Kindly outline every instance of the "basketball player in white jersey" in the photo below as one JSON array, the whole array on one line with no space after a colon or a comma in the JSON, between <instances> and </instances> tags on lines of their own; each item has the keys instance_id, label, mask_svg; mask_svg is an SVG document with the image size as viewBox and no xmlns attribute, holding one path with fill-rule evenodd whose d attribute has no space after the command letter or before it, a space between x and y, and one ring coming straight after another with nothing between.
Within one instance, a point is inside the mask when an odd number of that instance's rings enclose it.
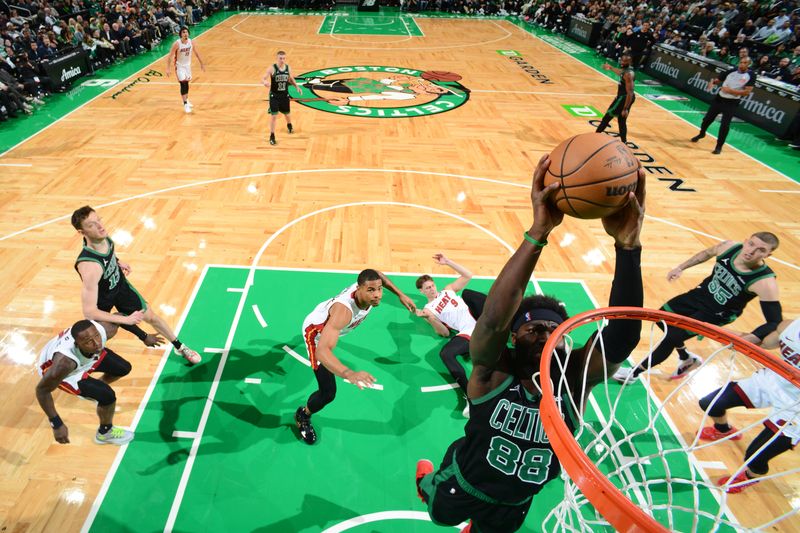
<instances>
[{"instance_id":1,"label":"basketball player in white jersey","mask_svg":"<svg viewBox=\"0 0 800 533\"><path fill-rule=\"evenodd\" d=\"M176 75L180 85L180 91L184 107L185 113L191 113L193 106L188 99L189 83L192 79L191 64L191 57L193 52L200 64L202 70L205 71L203 60L201 58L197 46L193 41L189 39L189 30L185 27L181 27L179 34L180 38L173 44L167 57L166 73L169 78L173 67L175 65Z\"/></svg>"},{"instance_id":2,"label":"basketball player in white jersey","mask_svg":"<svg viewBox=\"0 0 800 533\"><path fill-rule=\"evenodd\" d=\"M458 362L457 357L469 355L469 341L485 299L485 295L472 291L463 291L469 302L456 294L463 290L472 277L472 272L450 260L440 252L432 257L439 264L448 266L460 274L456 280L446 285L442 291L438 290L431 276L427 275L420 276L416 282L416 286L428 301L424 308L416 312L417 316L424 317L437 334L443 337L449 337L452 331L456 332L455 336L446 343L440 352L440 357L460 388L465 393L468 381L464 367ZM469 416L469 405L462 411L465 417Z\"/></svg>"},{"instance_id":3,"label":"basketball player in white jersey","mask_svg":"<svg viewBox=\"0 0 800 533\"><path fill-rule=\"evenodd\" d=\"M411 312L417 311L413 301L402 292L381 272L371 269L366 269L359 274L356 283L346 288L338 295L319 304L305 319L303 325L303 335L309 359L319 387L309 398L305 406L298 407L294 417L302 440L308 444L313 444L317 438L316 433L310 421L311 415L319 411L334 400L336 393L336 375L356 385L361 389L369 387L376 381L374 376L365 371L354 371L342 363L333 353L339 337L349 333L365 320L372 308L380 304L384 287L397 295L403 305Z\"/></svg>"},{"instance_id":4,"label":"basketball player in white jersey","mask_svg":"<svg viewBox=\"0 0 800 533\"><path fill-rule=\"evenodd\" d=\"M726 411L732 407L761 408L772 407L768 419L764 421L764 428L749 445L745 453L746 467L732 476L726 476L718 480L717 484L724 487L727 493L737 493L757 483L757 478L766 475L769 470L768 462L774 457L794 448L800 441L800 389L771 370L765 368L755 372L751 377L738 382L732 382L699 400L700 407L714 420L714 425L703 428L699 436L701 440L715 441L728 437L732 440L740 440L743 434L728 424ZM796 368L800 368L800 318L793 321L783 321L776 330L763 339L761 346L767 349L779 348L783 359Z\"/></svg>"},{"instance_id":5,"label":"basketball player in white jersey","mask_svg":"<svg viewBox=\"0 0 800 533\"><path fill-rule=\"evenodd\" d=\"M97 412L100 424L94 439L96 443L122 445L133 439L133 432L112 425L117 396L108 384L128 374L131 369L130 363L106 347L106 341L114 335L119 327L115 324L85 320L80 320L47 343L41 352L37 369L42 378L36 388L37 400L50 421L55 440L63 444L69 443L68 429L57 413L51 393L57 388L74 395L97 402ZM95 372L104 372L100 380L89 376Z\"/></svg>"}]
</instances>

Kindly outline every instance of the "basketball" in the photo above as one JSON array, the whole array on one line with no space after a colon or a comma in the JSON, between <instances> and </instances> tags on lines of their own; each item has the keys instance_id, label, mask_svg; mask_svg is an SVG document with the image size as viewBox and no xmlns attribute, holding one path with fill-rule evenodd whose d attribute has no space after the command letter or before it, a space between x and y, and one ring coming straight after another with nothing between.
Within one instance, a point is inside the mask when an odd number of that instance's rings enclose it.
<instances>
[{"instance_id":1,"label":"basketball","mask_svg":"<svg viewBox=\"0 0 800 533\"><path fill-rule=\"evenodd\" d=\"M561 187L553 197L556 206L567 215L583 219L601 218L614 213L628 203L628 193L636 190L639 162L628 147L618 139L601 133L585 133L568 138L556 147L550 155L551 162L544 179L545 186L557 181L561 182Z\"/></svg>"},{"instance_id":2,"label":"basketball","mask_svg":"<svg viewBox=\"0 0 800 533\"><path fill-rule=\"evenodd\" d=\"M448 82L458 81L462 79L462 76L458 74L446 71L427 71L422 73L421 78L431 81Z\"/></svg>"}]
</instances>

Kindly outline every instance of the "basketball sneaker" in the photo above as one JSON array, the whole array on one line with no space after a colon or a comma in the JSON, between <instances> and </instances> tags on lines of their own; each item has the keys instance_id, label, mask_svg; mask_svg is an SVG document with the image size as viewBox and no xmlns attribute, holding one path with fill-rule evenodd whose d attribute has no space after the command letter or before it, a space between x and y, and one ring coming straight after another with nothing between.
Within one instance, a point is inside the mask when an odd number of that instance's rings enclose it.
<instances>
[{"instance_id":1,"label":"basketball sneaker","mask_svg":"<svg viewBox=\"0 0 800 533\"><path fill-rule=\"evenodd\" d=\"M745 472L741 472L732 479L731 476L726 476L721 478L717 481L717 485L724 487L726 492L733 494L739 493L749 487L758 483L760 481L748 478ZM728 482L735 484L742 483L739 485L725 487Z\"/></svg>"},{"instance_id":2,"label":"basketball sneaker","mask_svg":"<svg viewBox=\"0 0 800 533\"><path fill-rule=\"evenodd\" d=\"M293 127L291 123L290 123L288 124L287 125L288 133L291 134L293 133Z\"/></svg>"},{"instance_id":3,"label":"basketball sneaker","mask_svg":"<svg viewBox=\"0 0 800 533\"><path fill-rule=\"evenodd\" d=\"M276 141L274 134L271 134L269 138L269 141L270 145L275 145L277 144Z\"/></svg>"},{"instance_id":4,"label":"basketball sneaker","mask_svg":"<svg viewBox=\"0 0 800 533\"><path fill-rule=\"evenodd\" d=\"M689 372L701 366L703 361L700 357L695 354L689 352L689 358L685 360L680 360L679 364L674 373L669 378L673 380L681 379L687 376Z\"/></svg>"},{"instance_id":5,"label":"basketball sneaker","mask_svg":"<svg viewBox=\"0 0 800 533\"><path fill-rule=\"evenodd\" d=\"M421 490L419 485L422 479L427 475L434 471L434 465L430 460L422 459L417 462L416 469L416 480L417 494L420 499L423 503L427 503L427 500Z\"/></svg>"},{"instance_id":6,"label":"basketball sneaker","mask_svg":"<svg viewBox=\"0 0 800 533\"><path fill-rule=\"evenodd\" d=\"M466 527L462 529L460 533L470 533L471 531L472 522L470 519L470 521Z\"/></svg>"},{"instance_id":7,"label":"basketball sneaker","mask_svg":"<svg viewBox=\"0 0 800 533\"><path fill-rule=\"evenodd\" d=\"M701 139L705 137L705 134L701 133L691 138L691 142L695 143L699 141Z\"/></svg>"},{"instance_id":8,"label":"basketball sneaker","mask_svg":"<svg viewBox=\"0 0 800 533\"><path fill-rule=\"evenodd\" d=\"M98 431L95 436L94 441L99 444L111 444L120 446L129 442L134 438L134 433L121 427L113 426L110 430L104 434L102 434Z\"/></svg>"},{"instance_id":9,"label":"basketball sneaker","mask_svg":"<svg viewBox=\"0 0 800 533\"><path fill-rule=\"evenodd\" d=\"M188 103L185 103L184 106L184 110L187 114L192 112L192 109Z\"/></svg>"},{"instance_id":10,"label":"basketball sneaker","mask_svg":"<svg viewBox=\"0 0 800 533\"><path fill-rule=\"evenodd\" d=\"M187 99L186 104L190 109L193 109L194 105L193 107L193 104L189 101Z\"/></svg>"},{"instance_id":11,"label":"basketball sneaker","mask_svg":"<svg viewBox=\"0 0 800 533\"><path fill-rule=\"evenodd\" d=\"M723 439L731 435L730 440L742 440L742 434L737 432L739 430L731 426L730 430L726 432L721 432L712 425L703 428L699 434L700 440L711 441L715 441Z\"/></svg>"},{"instance_id":12,"label":"basketball sneaker","mask_svg":"<svg viewBox=\"0 0 800 533\"><path fill-rule=\"evenodd\" d=\"M620 368L613 374L612 378L622 384L629 384L637 381L638 377L634 373L633 368Z\"/></svg>"},{"instance_id":13,"label":"basketball sneaker","mask_svg":"<svg viewBox=\"0 0 800 533\"><path fill-rule=\"evenodd\" d=\"M310 421L311 416L307 414L303 406L300 406L295 413L295 421L298 428L301 439L306 443L310 445L314 444L317 439L316 433Z\"/></svg>"},{"instance_id":14,"label":"basketball sneaker","mask_svg":"<svg viewBox=\"0 0 800 533\"><path fill-rule=\"evenodd\" d=\"M188 347L187 345L183 344L180 349L176 350L177 353L186 359L189 363L193 365L198 363L202 360L200 355L195 351Z\"/></svg>"}]
</instances>

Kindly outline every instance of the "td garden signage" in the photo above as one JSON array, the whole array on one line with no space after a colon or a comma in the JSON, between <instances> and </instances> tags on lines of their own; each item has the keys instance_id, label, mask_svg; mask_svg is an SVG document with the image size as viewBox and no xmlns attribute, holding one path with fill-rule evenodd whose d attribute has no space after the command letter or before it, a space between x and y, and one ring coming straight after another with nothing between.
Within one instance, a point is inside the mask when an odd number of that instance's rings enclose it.
<instances>
[{"instance_id":1,"label":"td garden signage","mask_svg":"<svg viewBox=\"0 0 800 533\"><path fill-rule=\"evenodd\" d=\"M294 88L290 88L290 94L296 103L319 110L338 114L374 118L405 118L432 115L456 109L468 101L470 91L460 83L462 77L458 74L445 71L431 71L389 66L341 66L307 72L295 77L296 81L305 90L299 96Z\"/></svg>"}]
</instances>

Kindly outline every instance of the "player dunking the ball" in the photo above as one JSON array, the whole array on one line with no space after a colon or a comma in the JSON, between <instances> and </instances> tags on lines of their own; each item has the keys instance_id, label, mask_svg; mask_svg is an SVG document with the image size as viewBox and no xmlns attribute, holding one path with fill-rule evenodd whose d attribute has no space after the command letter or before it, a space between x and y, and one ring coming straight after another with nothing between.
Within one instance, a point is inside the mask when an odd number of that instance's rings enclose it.
<instances>
[{"instance_id":1,"label":"player dunking the ball","mask_svg":"<svg viewBox=\"0 0 800 533\"><path fill-rule=\"evenodd\" d=\"M620 137L623 143L627 143L627 119L631 107L635 100L634 83L634 70L631 64L632 60L630 54L624 53L620 56L620 68L616 68L607 63L602 66L606 70L611 70L620 77L617 96L606 112L596 130L596 133L602 133L613 118L617 118Z\"/></svg>"},{"instance_id":2,"label":"player dunking the ball","mask_svg":"<svg viewBox=\"0 0 800 533\"><path fill-rule=\"evenodd\" d=\"M302 89L296 82L290 72L289 66L286 62L286 53L283 51L278 51L276 58L276 63L269 68L262 79L262 83L268 89L269 93L270 133L269 141L271 145L276 145L275 130L278 112L283 114L286 120L289 134L293 133L293 126L291 121L290 108L290 101L288 91L288 87L291 83L295 88L300 96L303 92Z\"/></svg>"},{"instance_id":3,"label":"player dunking the ball","mask_svg":"<svg viewBox=\"0 0 800 533\"><path fill-rule=\"evenodd\" d=\"M346 288L336 296L320 303L303 321L303 335L309 359L318 384L318 390L311 394L305 406L298 407L295 414L295 420L301 439L308 444L314 444L317 439L316 431L311 423L311 416L333 401L336 394L336 375L356 385L361 389L371 386L376 380L372 375L365 371L354 371L343 364L333 353L339 337L348 334L364 321L372 309L380 304L384 287L397 295L403 305L410 311L414 312L416 308L412 300L401 291L381 272L371 269L367 269L359 273L356 283Z\"/></svg>"},{"instance_id":4,"label":"player dunking the ball","mask_svg":"<svg viewBox=\"0 0 800 533\"><path fill-rule=\"evenodd\" d=\"M193 107L188 98L189 88L189 84L192 78L191 65L191 57L193 52L200 64L202 70L205 71L204 63L200 56L196 45L193 41L189 39L189 31L187 27L182 27L179 32L180 38L173 44L167 57L166 73L169 78L173 67L175 65L176 75L180 85L180 90L185 112L191 114Z\"/></svg>"},{"instance_id":5,"label":"player dunking the ball","mask_svg":"<svg viewBox=\"0 0 800 533\"><path fill-rule=\"evenodd\" d=\"M466 530L483 533L508 533L516 531L522 526L533 497L551 480L558 476L560 465L544 432L539 415L541 396L538 371L543 348L550 335L567 317L565 309L556 299L540 295L522 298L550 233L564 218L551 200L560 184L542 185L551 159L546 155L540 161L534 174L531 194L534 220L522 243L501 271L491 289L470 340L470 353L473 365L467 388L470 406L470 418L465 427L465 436L450 444L437 473L429 460L418 461L416 477L418 495L427 504L430 517L436 524L453 526L470 519ZM606 367L610 373L623 362L640 341L641 321L613 320L596 335L603 335L597 345L606 345L605 355L591 339L582 347L576 347L569 359L553 365L552 375L547 377L557 383L565 379L571 398L564 398L561 405L582 405L589 389L606 379ZM616 265L609 300L609 306L641 306L643 302L640 235L644 214L644 171L639 169L636 195L629 193L630 202L621 210L602 219L603 226L615 243ZM574 429L576 423L565 413L566 422ZM565 359L562 345L555 356ZM509 333L514 348L508 348Z\"/></svg>"}]
</instances>

